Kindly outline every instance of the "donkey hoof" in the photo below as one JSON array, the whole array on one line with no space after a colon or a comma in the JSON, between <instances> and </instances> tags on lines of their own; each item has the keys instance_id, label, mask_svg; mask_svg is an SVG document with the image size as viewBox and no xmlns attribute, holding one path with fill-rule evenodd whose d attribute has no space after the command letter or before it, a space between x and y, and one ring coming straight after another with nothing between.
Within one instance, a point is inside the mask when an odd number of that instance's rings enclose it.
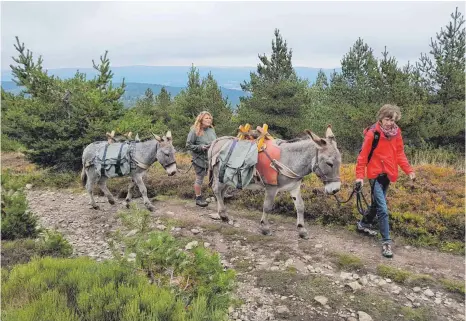
<instances>
[{"instance_id":1,"label":"donkey hoof","mask_svg":"<svg viewBox=\"0 0 466 321\"><path fill-rule=\"evenodd\" d=\"M130 202L126 202L125 204L126 208L128 208L129 210L130 206Z\"/></svg>"},{"instance_id":2,"label":"donkey hoof","mask_svg":"<svg viewBox=\"0 0 466 321\"><path fill-rule=\"evenodd\" d=\"M99 210L101 208L97 205L92 205L92 208L96 210Z\"/></svg>"},{"instance_id":3,"label":"donkey hoof","mask_svg":"<svg viewBox=\"0 0 466 321\"><path fill-rule=\"evenodd\" d=\"M155 210L156 209L154 205L149 204L147 205L146 206L146 207L149 211L154 212Z\"/></svg>"},{"instance_id":4,"label":"donkey hoof","mask_svg":"<svg viewBox=\"0 0 466 321\"><path fill-rule=\"evenodd\" d=\"M272 233L270 229L271 228L266 227L262 227L261 229L261 233L266 236L268 236L272 235Z\"/></svg>"},{"instance_id":5,"label":"donkey hoof","mask_svg":"<svg viewBox=\"0 0 466 321\"><path fill-rule=\"evenodd\" d=\"M116 204L115 203L115 200L111 199L109 199L108 202L112 205Z\"/></svg>"},{"instance_id":6,"label":"donkey hoof","mask_svg":"<svg viewBox=\"0 0 466 321\"><path fill-rule=\"evenodd\" d=\"M309 239L309 236L307 231L300 231L299 233L299 237L303 239L307 239L305 240Z\"/></svg>"},{"instance_id":7,"label":"donkey hoof","mask_svg":"<svg viewBox=\"0 0 466 321\"><path fill-rule=\"evenodd\" d=\"M306 229L302 227L301 227L299 228L298 229L299 233L299 237L303 239L309 239L308 233Z\"/></svg>"},{"instance_id":8,"label":"donkey hoof","mask_svg":"<svg viewBox=\"0 0 466 321\"><path fill-rule=\"evenodd\" d=\"M227 222L227 224L230 220L228 216L221 216L220 214L220 218L221 218L223 222Z\"/></svg>"}]
</instances>

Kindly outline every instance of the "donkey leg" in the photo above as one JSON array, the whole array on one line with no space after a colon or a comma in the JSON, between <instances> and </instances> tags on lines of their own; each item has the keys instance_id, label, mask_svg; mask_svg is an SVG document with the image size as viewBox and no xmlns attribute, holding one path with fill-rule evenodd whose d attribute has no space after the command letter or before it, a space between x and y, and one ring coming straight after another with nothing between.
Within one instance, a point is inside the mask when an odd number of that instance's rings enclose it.
<instances>
[{"instance_id":1,"label":"donkey leg","mask_svg":"<svg viewBox=\"0 0 466 321\"><path fill-rule=\"evenodd\" d=\"M300 184L298 184L295 188L290 191L297 213L297 227L299 234L300 237L304 239L308 239L308 233L305 227L304 226L304 204L303 200L301 196Z\"/></svg>"},{"instance_id":2,"label":"donkey leg","mask_svg":"<svg viewBox=\"0 0 466 321\"><path fill-rule=\"evenodd\" d=\"M90 204L92 207L93 208L97 210L99 209L99 207L96 203L93 196L93 186L97 177L94 170L94 167L88 167L86 170L87 179L86 184L86 189L90 198Z\"/></svg>"},{"instance_id":3,"label":"donkey leg","mask_svg":"<svg viewBox=\"0 0 466 321\"><path fill-rule=\"evenodd\" d=\"M138 173L133 176L133 178L141 193L144 201L144 204L148 210L153 211L155 210L155 206L151 203L147 196L147 189L143 181L142 176L143 178L143 173Z\"/></svg>"},{"instance_id":4,"label":"donkey leg","mask_svg":"<svg viewBox=\"0 0 466 321\"><path fill-rule=\"evenodd\" d=\"M129 208L131 200L132 200L132 189L135 185L134 179L132 178L131 177L131 181L129 185L128 186L128 192L125 200L126 204L126 207Z\"/></svg>"},{"instance_id":5,"label":"donkey leg","mask_svg":"<svg viewBox=\"0 0 466 321\"><path fill-rule=\"evenodd\" d=\"M268 214L273 210L274 200L278 190L275 186L270 188L266 188L265 195L265 197L263 205L263 214L260 222L261 226L261 230L262 234L266 235L270 235L273 233L271 233L269 224L268 219Z\"/></svg>"},{"instance_id":6,"label":"donkey leg","mask_svg":"<svg viewBox=\"0 0 466 321\"><path fill-rule=\"evenodd\" d=\"M217 202L217 204L218 214L223 221L228 222L229 218L226 212L226 208L224 202L224 194L227 188L227 185L218 183L216 188L214 188L214 192Z\"/></svg>"},{"instance_id":7,"label":"donkey leg","mask_svg":"<svg viewBox=\"0 0 466 321\"><path fill-rule=\"evenodd\" d=\"M98 184L99 186L102 191L107 198L109 203L112 205L116 204L115 203L114 197L108 189L107 185L106 184L108 178L103 176L99 179Z\"/></svg>"}]
</instances>

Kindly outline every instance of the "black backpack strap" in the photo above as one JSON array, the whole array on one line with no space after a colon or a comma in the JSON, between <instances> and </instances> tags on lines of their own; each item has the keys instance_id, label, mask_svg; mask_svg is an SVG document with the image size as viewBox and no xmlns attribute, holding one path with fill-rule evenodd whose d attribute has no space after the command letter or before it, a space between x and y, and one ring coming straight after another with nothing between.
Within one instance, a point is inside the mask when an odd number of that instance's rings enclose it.
<instances>
[{"instance_id":1,"label":"black backpack strap","mask_svg":"<svg viewBox=\"0 0 466 321\"><path fill-rule=\"evenodd\" d=\"M372 142L372 146L370 152L368 156L368 163L369 163L374 151L378 144L380 137L380 133L378 131L374 131L374 137Z\"/></svg>"},{"instance_id":2,"label":"black backpack strap","mask_svg":"<svg viewBox=\"0 0 466 321\"><path fill-rule=\"evenodd\" d=\"M122 149L124 145L124 143L122 143L120 147L118 156L116 165L115 166L115 171L118 175L119 176L123 176L123 174L121 170L121 157Z\"/></svg>"},{"instance_id":3,"label":"black backpack strap","mask_svg":"<svg viewBox=\"0 0 466 321\"><path fill-rule=\"evenodd\" d=\"M105 147L103 157L103 163L101 169L101 176L105 176L105 167L106 157L107 151L109 144L106 144Z\"/></svg>"}]
</instances>

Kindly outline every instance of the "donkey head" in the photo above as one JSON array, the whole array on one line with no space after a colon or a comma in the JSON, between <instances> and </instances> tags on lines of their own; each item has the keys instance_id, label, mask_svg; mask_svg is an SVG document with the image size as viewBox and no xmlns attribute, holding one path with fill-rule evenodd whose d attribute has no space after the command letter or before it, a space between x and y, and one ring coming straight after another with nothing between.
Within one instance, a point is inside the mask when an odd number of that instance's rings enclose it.
<instances>
[{"instance_id":1,"label":"donkey head","mask_svg":"<svg viewBox=\"0 0 466 321\"><path fill-rule=\"evenodd\" d=\"M336 194L340 189L341 184L340 179L340 173L341 155L337 147L336 139L329 124L326 131L326 138L321 138L309 130L306 131L311 137L316 144L316 155L313 161L313 171L321 180L325 185L325 192L328 194Z\"/></svg>"},{"instance_id":2,"label":"donkey head","mask_svg":"<svg viewBox=\"0 0 466 321\"><path fill-rule=\"evenodd\" d=\"M162 166L166 171L169 176L174 175L177 171L175 156L175 148L173 148L171 131L168 131L165 136L161 137L154 135L155 139L158 141L159 145L157 149L157 153L156 155L157 159Z\"/></svg>"}]
</instances>

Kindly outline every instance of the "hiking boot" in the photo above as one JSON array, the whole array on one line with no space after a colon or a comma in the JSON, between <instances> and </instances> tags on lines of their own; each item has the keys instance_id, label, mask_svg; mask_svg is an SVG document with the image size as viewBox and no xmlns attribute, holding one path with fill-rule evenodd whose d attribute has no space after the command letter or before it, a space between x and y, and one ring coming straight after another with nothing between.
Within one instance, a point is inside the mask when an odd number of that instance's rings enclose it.
<instances>
[{"instance_id":1,"label":"hiking boot","mask_svg":"<svg viewBox=\"0 0 466 321\"><path fill-rule=\"evenodd\" d=\"M391 244L389 243L383 243L382 248L382 254L384 257L391 258L393 257L393 253L392 251Z\"/></svg>"},{"instance_id":2,"label":"hiking boot","mask_svg":"<svg viewBox=\"0 0 466 321\"><path fill-rule=\"evenodd\" d=\"M357 231L360 232L365 233L371 236L375 236L377 235L377 231L374 226L373 224L363 223L362 221L358 221L357 224Z\"/></svg>"},{"instance_id":3,"label":"hiking boot","mask_svg":"<svg viewBox=\"0 0 466 321\"><path fill-rule=\"evenodd\" d=\"M202 207L207 207L208 205L208 203L201 197L203 196L196 196L196 205Z\"/></svg>"}]
</instances>

